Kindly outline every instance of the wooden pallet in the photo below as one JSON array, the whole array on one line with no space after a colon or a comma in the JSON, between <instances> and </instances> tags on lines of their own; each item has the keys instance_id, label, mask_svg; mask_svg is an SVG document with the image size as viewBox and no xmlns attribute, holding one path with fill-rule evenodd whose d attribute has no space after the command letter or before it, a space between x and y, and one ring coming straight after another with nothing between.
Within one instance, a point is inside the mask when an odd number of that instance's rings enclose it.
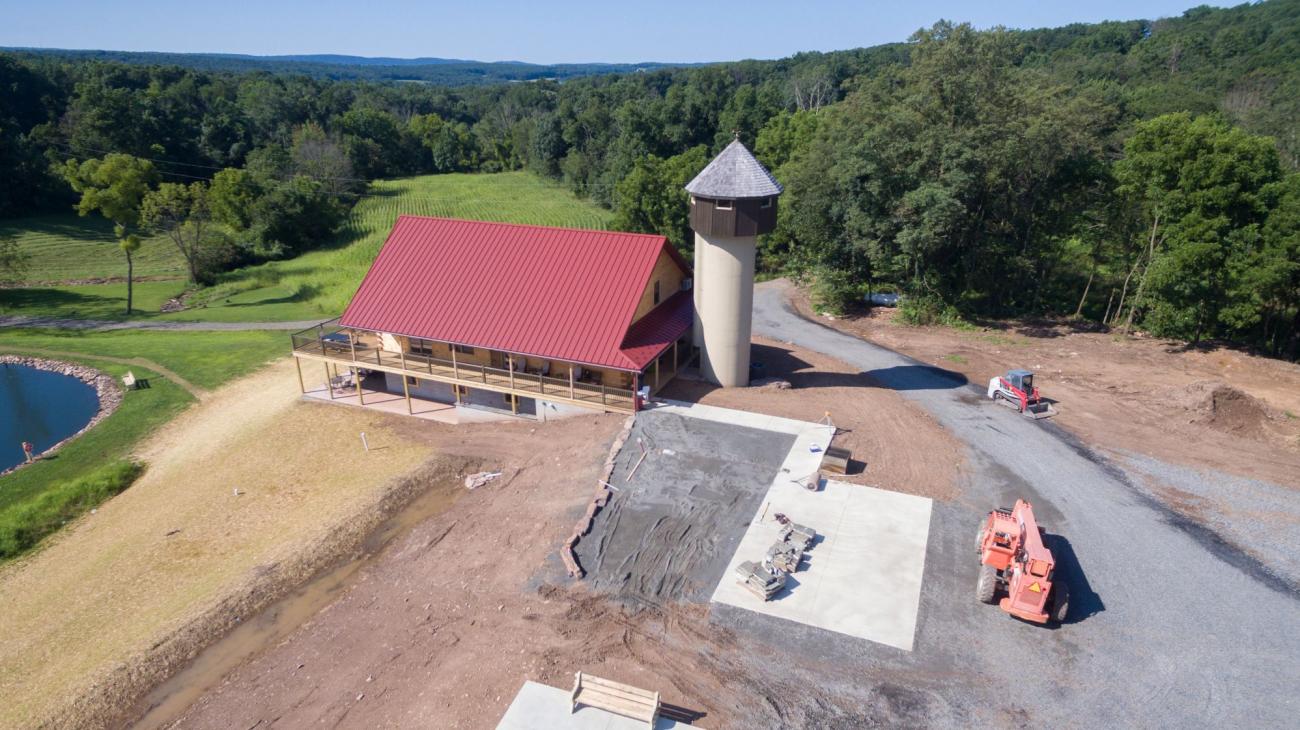
<instances>
[{"instance_id":1,"label":"wooden pallet","mask_svg":"<svg viewBox=\"0 0 1300 730\"><path fill-rule=\"evenodd\" d=\"M571 695L571 712L575 712L580 704L607 711L623 716L647 722L647 726L653 730L660 708L660 697L658 692L652 692L580 672L575 672L575 683Z\"/></svg>"}]
</instances>

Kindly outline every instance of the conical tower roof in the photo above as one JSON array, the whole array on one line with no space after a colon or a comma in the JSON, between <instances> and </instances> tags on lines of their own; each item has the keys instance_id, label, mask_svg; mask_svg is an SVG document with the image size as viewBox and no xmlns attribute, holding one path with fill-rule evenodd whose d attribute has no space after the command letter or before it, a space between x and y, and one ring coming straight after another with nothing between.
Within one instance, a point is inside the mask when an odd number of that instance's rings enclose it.
<instances>
[{"instance_id":1,"label":"conical tower roof","mask_svg":"<svg viewBox=\"0 0 1300 730\"><path fill-rule=\"evenodd\" d=\"M685 188L691 194L707 198L732 199L763 198L780 195L783 191L783 187L737 138L731 143L700 172Z\"/></svg>"}]
</instances>

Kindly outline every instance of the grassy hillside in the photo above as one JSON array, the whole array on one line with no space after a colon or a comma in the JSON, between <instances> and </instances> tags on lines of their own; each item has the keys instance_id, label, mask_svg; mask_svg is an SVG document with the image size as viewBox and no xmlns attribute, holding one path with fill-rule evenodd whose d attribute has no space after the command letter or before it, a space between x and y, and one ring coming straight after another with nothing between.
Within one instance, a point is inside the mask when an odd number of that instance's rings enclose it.
<instances>
[{"instance_id":1,"label":"grassy hillside","mask_svg":"<svg viewBox=\"0 0 1300 730\"><path fill-rule=\"evenodd\" d=\"M183 281L156 281L136 285L137 318L215 321L266 321L322 318L338 315L349 300L399 214L409 214L594 229L607 228L613 214L577 197L557 184L523 172L435 175L374 182L369 195L361 200L338 235L323 248L295 258L229 272L218 285L193 294L187 311L160 316L157 307L183 289ZM113 319L123 318L125 284L52 286L0 290L0 314L22 314ZM53 271L61 266L78 272L75 278L118 275L120 254L107 246L108 256L64 264L95 229L92 219L62 219L61 232L46 217L11 221L9 228L23 240L45 240L44 249L33 256L33 270ZM170 265L156 246L151 271L158 275Z\"/></svg>"},{"instance_id":2,"label":"grassy hillside","mask_svg":"<svg viewBox=\"0 0 1300 730\"><path fill-rule=\"evenodd\" d=\"M0 220L0 238L12 237L17 241L20 249L30 257L25 279L31 282L68 282L78 280L125 277L126 271L125 257L117 245L110 223L98 216L82 217L70 212L66 214L37 216L12 220ZM144 238L140 249L134 256L135 276L142 278L183 278L186 273L184 260L170 241L161 236Z\"/></svg>"}]
</instances>

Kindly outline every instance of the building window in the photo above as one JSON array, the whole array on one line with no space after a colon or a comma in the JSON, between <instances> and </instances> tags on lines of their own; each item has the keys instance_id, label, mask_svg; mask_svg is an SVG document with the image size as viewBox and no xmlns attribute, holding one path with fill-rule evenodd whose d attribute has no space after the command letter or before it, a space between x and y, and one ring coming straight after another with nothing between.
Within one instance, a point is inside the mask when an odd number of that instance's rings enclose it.
<instances>
[{"instance_id":1,"label":"building window","mask_svg":"<svg viewBox=\"0 0 1300 730\"><path fill-rule=\"evenodd\" d=\"M472 355L475 354L475 349L472 347L461 345L452 345L455 352L468 355Z\"/></svg>"},{"instance_id":2,"label":"building window","mask_svg":"<svg viewBox=\"0 0 1300 730\"><path fill-rule=\"evenodd\" d=\"M719 210L733 210L733 201L729 200L718 200L715 207Z\"/></svg>"},{"instance_id":3,"label":"building window","mask_svg":"<svg viewBox=\"0 0 1300 730\"><path fill-rule=\"evenodd\" d=\"M658 305L660 302L661 293L660 295L660 280L655 280L653 284L653 304Z\"/></svg>"},{"instance_id":4,"label":"building window","mask_svg":"<svg viewBox=\"0 0 1300 730\"><path fill-rule=\"evenodd\" d=\"M769 197L764 199L760 206L760 208L764 209L768 209L772 207L773 203L773 197Z\"/></svg>"},{"instance_id":5,"label":"building window","mask_svg":"<svg viewBox=\"0 0 1300 730\"><path fill-rule=\"evenodd\" d=\"M432 343L431 341L413 338L409 340L408 349L410 353L428 357L432 357L433 353Z\"/></svg>"},{"instance_id":6,"label":"building window","mask_svg":"<svg viewBox=\"0 0 1300 730\"><path fill-rule=\"evenodd\" d=\"M406 376L406 381L409 386L418 387L420 382L418 378L414 376Z\"/></svg>"}]
</instances>

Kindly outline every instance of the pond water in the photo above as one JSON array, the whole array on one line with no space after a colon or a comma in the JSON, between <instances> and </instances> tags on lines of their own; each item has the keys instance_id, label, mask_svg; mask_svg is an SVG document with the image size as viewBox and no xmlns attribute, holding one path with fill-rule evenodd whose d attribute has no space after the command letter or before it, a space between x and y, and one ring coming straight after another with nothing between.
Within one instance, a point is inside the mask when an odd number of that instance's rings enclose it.
<instances>
[{"instance_id":1,"label":"pond water","mask_svg":"<svg viewBox=\"0 0 1300 730\"><path fill-rule=\"evenodd\" d=\"M21 365L0 364L0 472L24 461L21 443L30 440L35 446L35 453L40 453L80 430L98 412L98 397L93 387L74 377Z\"/></svg>"}]
</instances>

